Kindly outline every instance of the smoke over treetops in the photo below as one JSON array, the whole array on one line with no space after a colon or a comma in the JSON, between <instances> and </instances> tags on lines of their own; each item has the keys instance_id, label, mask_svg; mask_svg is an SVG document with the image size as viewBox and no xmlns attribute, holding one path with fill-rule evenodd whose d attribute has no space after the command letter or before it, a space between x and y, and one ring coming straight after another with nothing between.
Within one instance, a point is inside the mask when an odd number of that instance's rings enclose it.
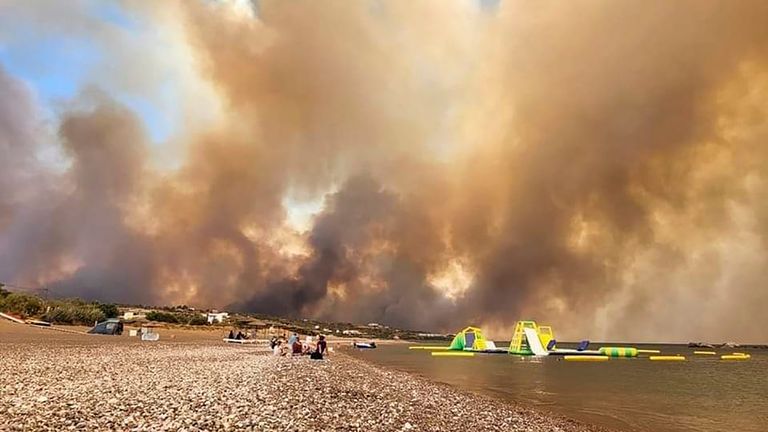
<instances>
[{"instance_id":1,"label":"smoke over treetops","mask_svg":"<svg viewBox=\"0 0 768 432\"><path fill-rule=\"evenodd\" d=\"M448 331L469 322L485 325L501 339L516 319L529 318L552 324L561 338L656 340L719 339L765 341L768 270L768 4L758 1L588 2L506 2L487 8L473 2L283 2L127 2L120 6L125 20L105 20L88 1L68 3L66 10L41 2L0 0L0 48L64 36L89 40L98 53L73 96L47 102L34 79L13 73L12 58L0 57L0 280L25 285L47 285L57 294L126 302L187 304L350 321L377 321L394 325ZM173 130L160 138L154 137L159 117Z\"/></svg>"}]
</instances>

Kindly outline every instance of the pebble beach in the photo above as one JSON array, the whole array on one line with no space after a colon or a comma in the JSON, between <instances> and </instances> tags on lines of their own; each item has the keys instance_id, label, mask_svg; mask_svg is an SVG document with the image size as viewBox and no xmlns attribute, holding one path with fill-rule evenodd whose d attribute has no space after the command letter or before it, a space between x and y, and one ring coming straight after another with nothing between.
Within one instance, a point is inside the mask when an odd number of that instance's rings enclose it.
<instances>
[{"instance_id":1,"label":"pebble beach","mask_svg":"<svg viewBox=\"0 0 768 432\"><path fill-rule=\"evenodd\" d=\"M114 430L119 431L532 431L594 431L602 429L508 402L470 393L404 373L388 370L351 357L338 349L324 361L312 361L307 358L273 357L265 346L225 345L215 333L198 337L191 333L156 342L142 342L126 336L103 336L72 334L2 322L0 330L0 431Z\"/></svg>"}]
</instances>

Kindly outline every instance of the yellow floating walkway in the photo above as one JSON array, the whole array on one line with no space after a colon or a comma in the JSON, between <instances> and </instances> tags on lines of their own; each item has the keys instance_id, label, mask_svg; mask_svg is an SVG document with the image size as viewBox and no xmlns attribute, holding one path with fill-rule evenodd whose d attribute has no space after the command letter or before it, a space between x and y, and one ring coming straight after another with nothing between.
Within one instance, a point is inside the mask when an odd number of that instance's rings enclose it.
<instances>
[{"instance_id":1,"label":"yellow floating walkway","mask_svg":"<svg viewBox=\"0 0 768 432\"><path fill-rule=\"evenodd\" d=\"M431 354L432 356L443 357L474 357L476 353L472 352L458 351L438 351L436 352L432 352Z\"/></svg>"},{"instance_id":2,"label":"yellow floating walkway","mask_svg":"<svg viewBox=\"0 0 768 432\"><path fill-rule=\"evenodd\" d=\"M721 360L747 360L751 358L751 356L747 354L748 355L722 355L720 356Z\"/></svg>"},{"instance_id":3,"label":"yellow floating walkway","mask_svg":"<svg viewBox=\"0 0 768 432\"><path fill-rule=\"evenodd\" d=\"M651 356L650 355L649 360L654 361L685 361L686 357L678 355L675 356Z\"/></svg>"},{"instance_id":4,"label":"yellow floating walkway","mask_svg":"<svg viewBox=\"0 0 768 432\"><path fill-rule=\"evenodd\" d=\"M715 355L718 354L714 351L694 351L693 354L698 355Z\"/></svg>"},{"instance_id":5,"label":"yellow floating walkway","mask_svg":"<svg viewBox=\"0 0 768 432\"><path fill-rule=\"evenodd\" d=\"M451 347L443 346L409 346L408 349L411 350L447 350Z\"/></svg>"},{"instance_id":6,"label":"yellow floating walkway","mask_svg":"<svg viewBox=\"0 0 768 432\"><path fill-rule=\"evenodd\" d=\"M662 351L654 349L653 349L637 349L637 353L640 354L658 354Z\"/></svg>"},{"instance_id":7,"label":"yellow floating walkway","mask_svg":"<svg viewBox=\"0 0 768 432\"><path fill-rule=\"evenodd\" d=\"M603 355L565 355L563 360L570 361L592 362L609 361L610 357Z\"/></svg>"}]
</instances>

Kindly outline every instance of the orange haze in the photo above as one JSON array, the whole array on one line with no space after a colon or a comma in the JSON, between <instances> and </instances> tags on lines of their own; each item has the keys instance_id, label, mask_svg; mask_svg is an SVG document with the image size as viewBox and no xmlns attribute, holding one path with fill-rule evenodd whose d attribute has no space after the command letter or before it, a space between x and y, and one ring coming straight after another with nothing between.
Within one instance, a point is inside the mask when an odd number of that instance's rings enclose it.
<instances>
[{"instance_id":1,"label":"orange haze","mask_svg":"<svg viewBox=\"0 0 768 432\"><path fill-rule=\"evenodd\" d=\"M501 340L516 319L529 318L552 324L562 338L670 341L692 339L766 341L768 293L768 2L695 0L667 2L587 1L509 1L484 10L473 2L327 1L207 2L126 2L131 15L167 43L151 44L77 14L86 23L70 29L46 3L1 1L4 11L62 32L87 32L109 49L108 68L98 68L78 99L61 104L52 127L43 117L28 87L0 68L0 147L5 163L0 175L0 280L50 286L55 293L134 303L186 304L448 331L469 322L489 326ZM139 116L118 102L112 87L151 98L161 66L188 91L172 103L182 114L181 127L168 142L152 143ZM310 203L318 203L302 227L292 222L292 215ZM60 163L40 162L46 148L60 154Z\"/></svg>"}]
</instances>

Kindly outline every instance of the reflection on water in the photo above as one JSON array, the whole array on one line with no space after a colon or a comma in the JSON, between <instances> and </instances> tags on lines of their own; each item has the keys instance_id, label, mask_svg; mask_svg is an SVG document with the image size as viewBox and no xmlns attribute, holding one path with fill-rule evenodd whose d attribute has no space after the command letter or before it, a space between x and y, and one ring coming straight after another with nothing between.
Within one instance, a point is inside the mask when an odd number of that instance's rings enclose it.
<instances>
[{"instance_id":1,"label":"reflection on water","mask_svg":"<svg viewBox=\"0 0 768 432\"><path fill-rule=\"evenodd\" d=\"M357 356L379 364L416 374L432 380L491 395L543 407L584 421L630 431L719 431L730 430L768 432L768 352L755 350L748 361L726 362L710 356L694 356L691 349L681 346L641 346L647 349L661 349L664 354L685 354L689 360L685 362L652 362L645 359L613 359L602 363L567 362L555 357L541 358L511 356L504 354L478 355L472 358L437 358L424 351L408 350L406 345L387 345L374 350L353 352Z\"/></svg>"}]
</instances>

